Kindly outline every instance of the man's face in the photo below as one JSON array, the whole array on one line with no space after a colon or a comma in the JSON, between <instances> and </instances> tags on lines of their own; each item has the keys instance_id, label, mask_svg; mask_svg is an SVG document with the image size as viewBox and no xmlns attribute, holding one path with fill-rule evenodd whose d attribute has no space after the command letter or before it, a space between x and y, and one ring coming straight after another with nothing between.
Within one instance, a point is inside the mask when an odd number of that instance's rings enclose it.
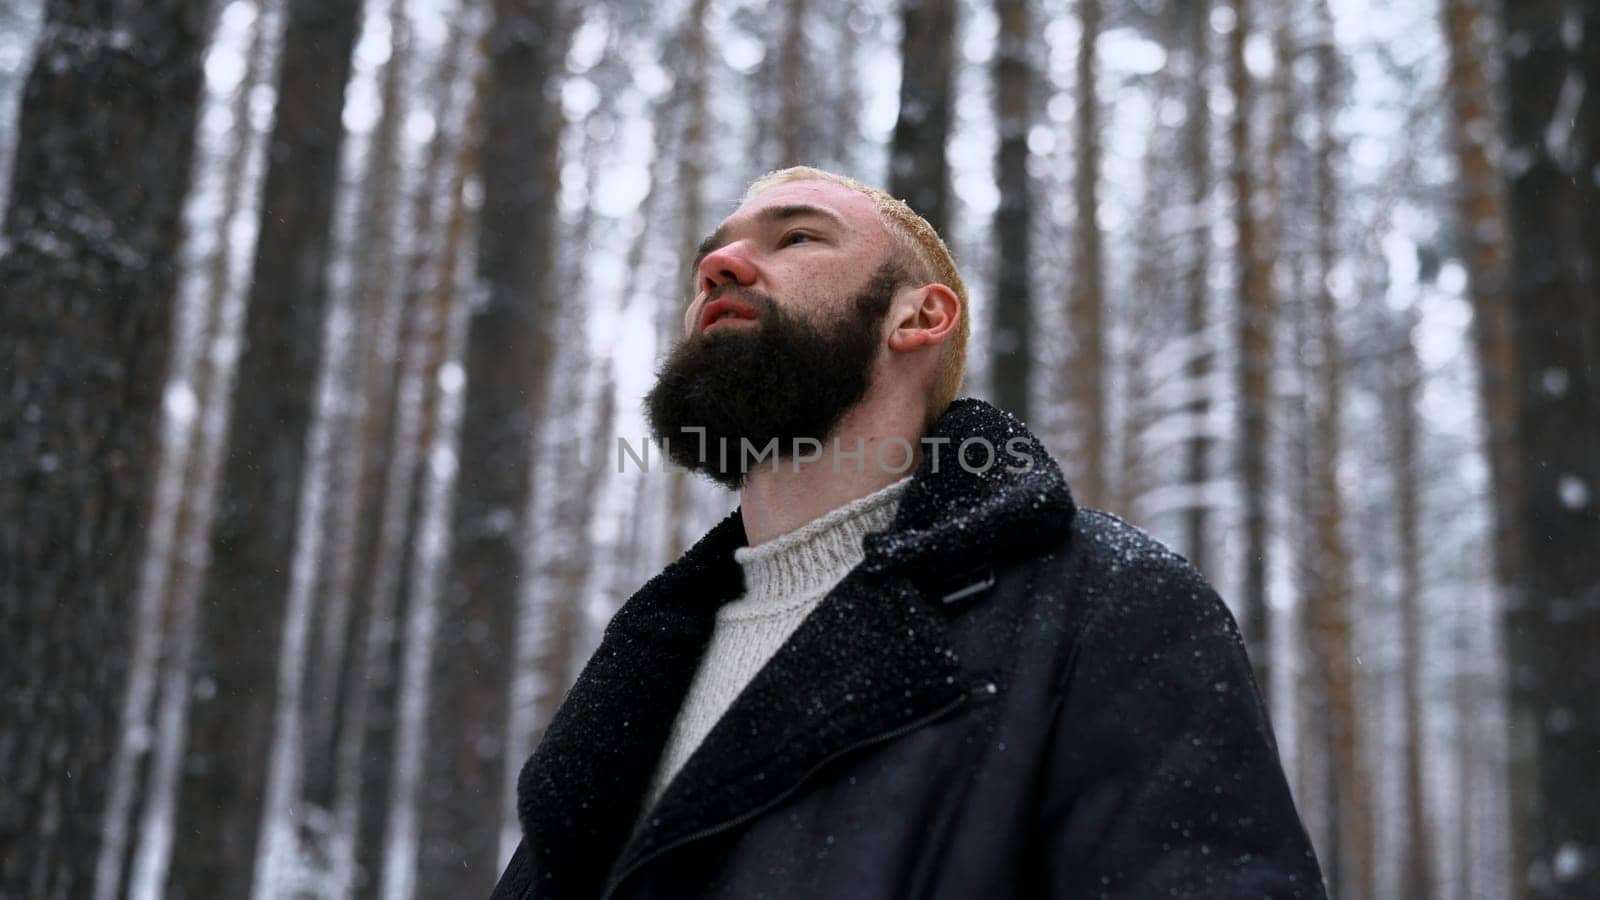
<instances>
[{"instance_id":1,"label":"man's face","mask_svg":"<svg viewBox=\"0 0 1600 900\"><path fill-rule=\"evenodd\" d=\"M788 454L800 438L824 442L851 407L865 396L884 336L885 315L904 276L889 260L889 240L871 200L848 188L828 182L805 181L781 185L760 193L735 212L705 241L695 270L696 293L685 314L685 338L666 360L646 401L653 434L666 439L672 461L734 489L742 485L741 438L759 450L776 438L780 453Z\"/></svg>"}]
</instances>

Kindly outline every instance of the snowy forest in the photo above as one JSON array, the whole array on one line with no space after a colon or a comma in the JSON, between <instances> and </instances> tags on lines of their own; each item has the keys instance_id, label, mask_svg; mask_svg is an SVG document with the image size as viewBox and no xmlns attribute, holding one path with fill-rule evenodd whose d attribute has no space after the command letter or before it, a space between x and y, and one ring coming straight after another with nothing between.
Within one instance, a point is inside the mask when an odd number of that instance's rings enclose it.
<instances>
[{"instance_id":1,"label":"snowy forest","mask_svg":"<svg viewBox=\"0 0 1600 900\"><path fill-rule=\"evenodd\" d=\"M617 607L737 503L736 495L678 471L632 464L649 442L640 401L676 333L695 247L761 173L801 162L849 174L904 198L946 236L972 290L973 344L965 392L1017 413L1053 449L1079 501L1142 526L1195 563L1229 603L1245 635L1290 781L1334 898L1596 898L1600 885L1600 9L1592 0L344 0L0 0L0 814L0 898L486 897L516 843L515 776Z\"/></svg>"}]
</instances>

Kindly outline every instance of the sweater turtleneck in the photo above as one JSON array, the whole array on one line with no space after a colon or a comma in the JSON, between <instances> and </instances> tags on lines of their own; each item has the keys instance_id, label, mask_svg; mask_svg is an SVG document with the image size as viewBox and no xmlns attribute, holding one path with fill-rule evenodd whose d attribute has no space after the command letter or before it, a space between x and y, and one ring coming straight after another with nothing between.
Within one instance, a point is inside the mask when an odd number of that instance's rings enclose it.
<instances>
[{"instance_id":1,"label":"sweater turtleneck","mask_svg":"<svg viewBox=\"0 0 1600 900\"><path fill-rule=\"evenodd\" d=\"M682 705L650 785L647 807L654 804L670 781L748 683L831 590L864 558L863 537L890 527L909 481L910 476L852 501L762 544L736 549L734 557L744 573L745 593L718 608L713 634Z\"/></svg>"}]
</instances>

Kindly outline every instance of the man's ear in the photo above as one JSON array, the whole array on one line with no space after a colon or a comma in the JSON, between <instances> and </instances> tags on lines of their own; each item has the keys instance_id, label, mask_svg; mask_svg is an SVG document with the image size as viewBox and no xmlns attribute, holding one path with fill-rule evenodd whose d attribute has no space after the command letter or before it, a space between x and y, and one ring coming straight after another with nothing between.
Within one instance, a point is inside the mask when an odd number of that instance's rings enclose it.
<instances>
[{"instance_id":1,"label":"man's ear","mask_svg":"<svg viewBox=\"0 0 1600 900\"><path fill-rule=\"evenodd\" d=\"M905 298L896 302L892 309L898 320L887 338L890 349L898 351L909 351L940 344L953 335L960 318L962 302L948 286L938 283L931 283L915 289Z\"/></svg>"}]
</instances>

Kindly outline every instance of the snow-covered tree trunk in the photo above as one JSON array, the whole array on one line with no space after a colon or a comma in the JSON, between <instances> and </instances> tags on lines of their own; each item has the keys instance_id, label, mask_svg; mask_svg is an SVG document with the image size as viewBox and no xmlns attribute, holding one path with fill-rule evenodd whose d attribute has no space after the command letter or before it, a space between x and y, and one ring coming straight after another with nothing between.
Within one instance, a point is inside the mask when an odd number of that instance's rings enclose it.
<instances>
[{"instance_id":1,"label":"snow-covered tree trunk","mask_svg":"<svg viewBox=\"0 0 1600 900\"><path fill-rule=\"evenodd\" d=\"M1442 0L1441 11L1448 54L1449 133L1456 163L1456 220L1474 313L1474 329L1491 485L1494 528L1492 546L1496 578L1503 592L1520 581L1520 542L1514 537L1519 500L1518 469L1513 465L1516 449L1515 345L1508 277L1509 251L1503 180L1494 158L1499 145L1490 79L1486 69L1490 44L1480 0Z\"/></svg>"},{"instance_id":2,"label":"snow-covered tree trunk","mask_svg":"<svg viewBox=\"0 0 1600 900\"><path fill-rule=\"evenodd\" d=\"M421 395L413 434L417 464L409 490L390 484L390 500L405 499L405 508L394 512L403 519L402 562L393 569L379 568L379 576L399 579L395 620L399 629L393 689L374 692L380 703L392 696L392 720L382 708L371 714L369 738L378 753L392 743L392 755L378 764L388 769L383 777L366 779L361 793L362 819L358 849L363 896L403 900L414 895L418 878L429 732L432 683L431 670L439 622L444 569L450 551L453 490L460 468L458 445L462 411L464 334L472 297L472 230L476 208L469 195L481 181L482 147L488 76L488 63L475 57L464 119L448 118L439 139L454 141L437 266L418 316L414 391ZM387 636L379 630L373 636L377 645ZM490 810L495 798L483 798Z\"/></svg>"},{"instance_id":3,"label":"snow-covered tree trunk","mask_svg":"<svg viewBox=\"0 0 1600 900\"><path fill-rule=\"evenodd\" d=\"M1034 267L1031 249L1032 217L1032 188L1028 171L1028 136L1032 121L1030 110L1034 81L1030 57L1032 27L1028 0L995 0L1001 30L991 69L999 140L995 160L995 177L1000 196L992 225L996 243L995 290L991 303L992 325L989 333L992 394L996 404L1028 422L1032 417L1029 401L1032 378L1032 282ZM1088 274L1081 266L1076 270L1074 282Z\"/></svg>"},{"instance_id":4,"label":"snow-covered tree trunk","mask_svg":"<svg viewBox=\"0 0 1600 900\"><path fill-rule=\"evenodd\" d=\"M209 90L202 122L209 111L224 110L233 126L225 135L216 135L199 150L186 215L191 229L185 238L195 251L186 264L168 382L167 427L153 489L158 498L147 525L148 539L137 589L138 612L133 653L127 677L121 739L112 772L94 896L99 900L112 900L121 895L131 846L149 847L156 837L146 831L171 829L170 817L149 828L140 825L152 808L171 802L156 786L162 783L155 760L174 751L183 736L158 728L157 699L163 679L194 637L177 623L192 622L193 589L183 578L189 560L204 543L235 354L223 354L223 347L236 345L243 298L239 275L244 239L233 239L236 224L249 231L254 212L254 186L259 184L264 133L251 122L249 97L264 75L275 47L269 38L271 10L248 3L244 25L230 29L225 20L212 40L243 50L244 66L238 81L223 90Z\"/></svg>"},{"instance_id":5,"label":"snow-covered tree trunk","mask_svg":"<svg viewBox=\"0 0 1600 900\"><path fill-rule=\"evenodd\" d=\"M278 103L261 203L261 224L222 479L211 536L211 560L201 601L200 634L194 668L189 751L179 798L177 828L183 852L174 856L169 892L182 897L249 896L253 876L278 691L280 654L301 514L302 488L324 344L329 233L343 133L341 113L361 4L358 0L289 0L276 93Z\"/></svg>"},{"instance_id":6,"label":"snow-covered tree trunk","mask_svg":"<svg viewBox=\"0 0 1600 900\"><path fill-rule=\"evenodd\" d=\"M1316 124L1313 160L1315 189L1313 323L1317 360L1313 426L1315 558L1307 561L1316 575L1314 593L1307 599L1313 658L1325 691L1332 793L1330 798L1338 857L1328 865L1329 879L1339 897L1374 897L1373 795L1367 759L1367 719L1361 715L1364 694L1356 662L1354 627L1357 618L1350 546L1345 533L1346 505L1339 476L1344 447L1344 355L1339 336L1337 299L1333 288L1334 268L1338 261L1339 185L1336 170L1339 61L1335 47L1331 15L1324 0L1315 7L1312 51L1317 67L1312 106Z\"/></svg>"},{"instance_id":7,"label":"snow-covered tree trunk","mask_svg":"<svg viewBox=\"0 0 1600 900\"><path fill-rule=\"evenodd\" d=\"M1253 25L1251 0L1231 0L1232 25L1227 37L1227 70L1235 107L1229 124L1230 172L1234 204L1237 321L1239 353L1235 401L1238 409L1237 466L1243 511L1243 550L1241 586L1242 629L1261 689L1271 699L1270 649L1271 645L1270 612L1268 607L1269 469L1270 412L1272 403L1275 313L1268 270L1261 251L1257 191L1257 169L1252 134L1256 92L1254 78L1246 64L1245 47Z\"/></svg>"},{"instance_id":8,"label":"snow-covered tree trunk","mask_svg":"<svg viewBox=\"0 0 1600 900\"><path fill-rule=\"evenodd\" d=\"M378 497L374 498L372 533L358 560L354 601L364 604L364 618L351 629L361 643L352 648L351 673L342 690L346 726L339 732L333 803L340 846L335 857L335 884L357 896L376 896L384 859L384 837L394 797L392 787L401 623L405 620L413 585L409 575L421 526L419 522L424 475L437 428L455 292L448 270L455 256L450 242L451 200L459 190L459 155L472 87L466 59L475 38L472 0L466 0L456 11L439 61L428 70L429 106L434 128L402 208L397 262L405 276L390 287L399 294L401 325L388 411L381 416L388 423Z\"/></svg>"},{"instance_id":9,"label":"snow-covered tree trunk","mask_svg":"<svg viewBox=\"0 0 1600 900\"><path fill-rule=\"evenodd\" d=\"M1399 579L1399 599L1401 618L1401 670L1404 734L1405 843L1399 857L1404 896L1424 900L1434 897L1438 886L1434 872L1432 818L1426 800L1423 739L1426 732L1424 685L1423 580L1422 539L1424 527L1421 427L1417 406L1423 378L1414 343L1417 313L1413 307L1402 311L1389 364L1391 392L1388 399Z\"/></svg>"},{"instance_id":10,"label":"snow-covered tree trunk","mask_svg":"<svg viewBox=\"0 0 1600 900\"><path fill-rule=\"evenodd\" d=\"M679 280L659 300L658 355L664 357L681 338L683 310L697 291L698 274L689 270L701 238L709 228L704 208L704 162L708 150L707 95L711 75L706 29L709 0L693 0L682 25L685 69L676 120L682 128L675 147L676 181L679 204L679 220L667 226L678 233L677 271L681 273ZM687 548L692 536L688 534L690 487L687 471L673 466L667 473L664 547L666 560L677 558ZM789 110L790 91L784 88L781 108L785 110L785 127L791 115L798 123L799 110ZM780 137L786 149L800 139L780 128ZM790 15L804 14L791 6ZM798 155L798 143L792 145Z\"/></svg>"},{"instance_id":11,"label":"snow-covered tree trunk","mask_svg":"<svg viewBox=\"0 0 1600 900\"><path fill-rule=\"evenodd\" d=\"M376 516L387 452L405 298L394 274L399 255L397 221L403 181L401 127L408 109L406 94L413 40L405 0L384 0L384 5L370 10L368 28L386 28L390 52L378 77L381 112L365 144L360 172L345 204L353 214L344 225L338 289L353 294L351 349L339 363L340 419L335 437L335 465L330 475L326 554L318 587L315 656L307 660L308 682L304 700L306 769L304 800L326 810L333 807L339 745L347 729L363 726L348 719L350 708L342 701L361 651L371 596L360 577L370 571L360 563L369 556L379 528Z\"/></svg>"},{"instance_id":12,"label":"snow-covered tree trunk","mask_svg":"<svg viewBox=\"0 0 1600 900\"><path fill-rule=\"evenodd\" d=\"M0 895L45 898L89 896L93 889L111 764L118 742L134 608L168 360L182 229L202 86L202 54L211 30L211 4L202 0L164 0L108 10L85 0L51 0L22 102L11 189L0 234L0 351L6 388L0 394L0 585L7 650L0 668L0 845Z\"/></svg>"},{"instance_id":13,"label":"snow-covered tree trunk","mask_svg":"<svg viewBox=\"0 0 1600 900\"><path fill-rule=\"evenodd\" d=\"M1179 356L1195 343L1185 339L1186 275L1182 258L1189 240L1187 216L1179 219L1184 227L1174 227L1173 198L1188 189L1186 134L1182 124L1153 116L1148 127L1134 247L1132 289L1122 305L1119 324L1122 337L1111 360L1118 375L1116 474L1111 510L1143 527L1160 528L1162 517L1186 520L1191 496L1183 471L1173 472L1165 461L1174 446L1183 451L1200 423L1191 416L1192 404L1204 387L1188 379L1190 360ZM1186 97L1186 71L1171 63L1155 77L1149 103L1154 110ZM1169 53L1180 53L1186 36L1184 9L1167 9L1158 32ZM1151 503L1153 497L1179 498L1178 502Z\"/></svg>"},{"instance_id":14,"label":"snow-covered tree trunk","mask_svg":"<svg viewBox=\"0 0 1600 900\"><path fill-rule=\"evenodd\" d=\"M485 35L487 60L480 209L477 214L476 289L471 306L464 361L466 382L451 527L451 549L432 652L428 740L421 806L417 893L428 898L491 889L501 870L499 809L506 792L515 790L504 776L514 642L535 441L546 407L556 320L571 313L568 296L556 296L553 276L561 114L554 85L565 55L566 27L557 4L535 0L492 0L492 21Z\"/></svg>"},{"instance_id":15,"label":"snow-covered tree trunk","mask_svg":"<svg viewBox=\"0 0 1600 900\"><path fill-rule=\"evenodd\" d=\"M1194 0L1185 6L1184 37L1187 47L1188 65L1184 123L1189 214L1185 233L1187 267L1183 284L1186 298L1185 322L1188 339L1198 343L1207 340L1212 320L1209 284L1212 242L1210 201L1213 188L1212 141L1212 114L1209 101L1211 81L1211 0ZM1191 434L1184 447L1184 482L1193 493L1183 520L1183 548L1187 557L1202 573L1209 573L1212 563L1211 503L1206 494L1211 479L1210 384L1213 365L1212 351L1196 348L1186 369L1194 393L1188 409L1192 421Z\"/></svg>"}]
</instances>

